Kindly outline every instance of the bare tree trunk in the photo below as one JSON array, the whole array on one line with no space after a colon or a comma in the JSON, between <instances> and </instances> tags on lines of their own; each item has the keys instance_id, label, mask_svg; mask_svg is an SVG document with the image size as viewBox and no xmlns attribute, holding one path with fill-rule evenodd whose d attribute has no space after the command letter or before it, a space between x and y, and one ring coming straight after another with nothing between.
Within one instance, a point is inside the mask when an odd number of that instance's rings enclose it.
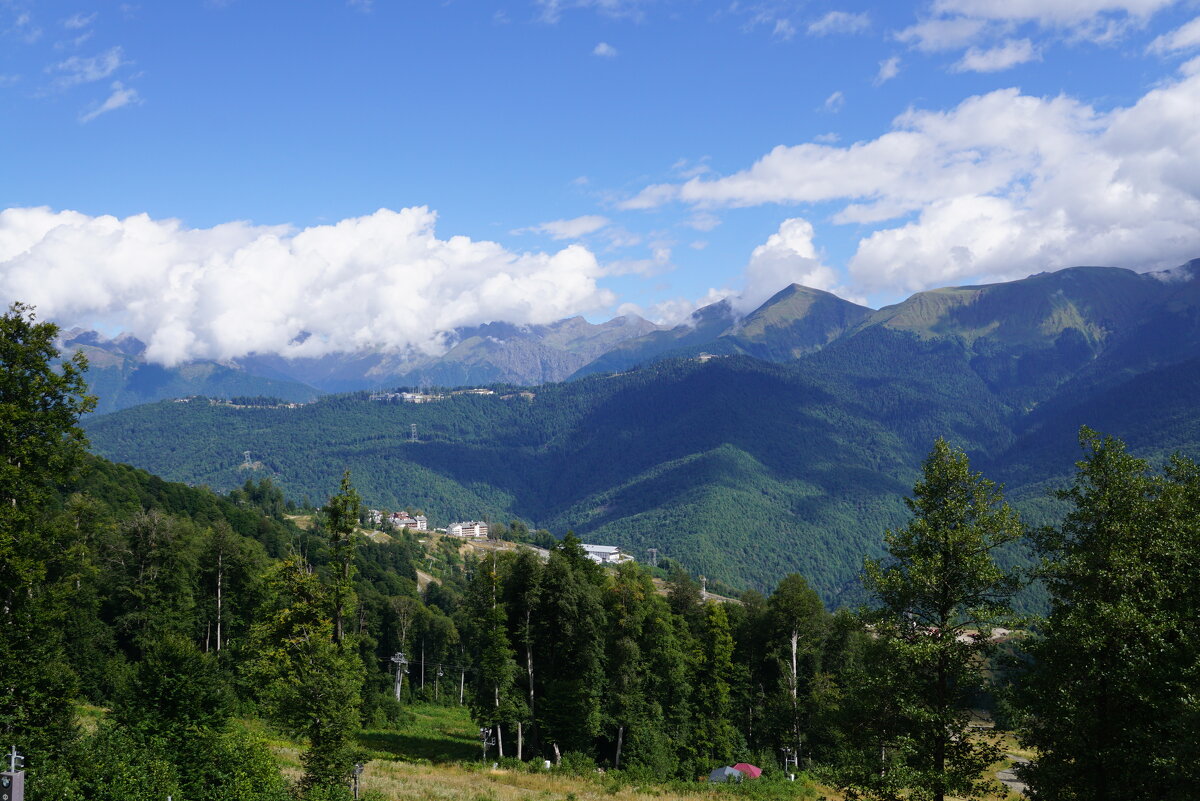
<instances>
[{"instance_id":1,"label":"bare tree trunk","mask_svg":"<svg viewBox=\"0 0 1200 801\"><path fill-rule=\"evenodd\" d=\"M523 761L523 729L522 722L518 720L517 725L517 758L519 761Z\"/></svg>"},{"instance_id":2,"label":"bare tree trunk","mask_svg":"<svg viewBox=\"0 0 1200 801\"><path fill-rule=\"evenodd\" d=\"M220 652L222 644L222 621L223 599L222 584L223 586L223 553L218 552L218 568L216 588L216 610L217 614L216 625L216 650Z\"/></svg>"},{"instance_id":3,"label":"bare tree trunk","mask_svg":"<svg viewBox=\"0 0 1200 801\"><path fill-rule=\"evenodd\" d=\"M614 763L614 769L620 769L620 763L623 741L624 726L623 725L618 728L618 737L616 749L616 753Z\"/></svg>"},{"instance_id":4,"label":"bare tree trunk","mask_svg":"<svg viewBox=\"0 0 1200 801\"><path fill-rule=\"evenodd\" d=\"M552 745L555 756L555 762L556 766L561 764L561 754L559 746L557 742L552 744Z\"/></svg>"}]
</instances>

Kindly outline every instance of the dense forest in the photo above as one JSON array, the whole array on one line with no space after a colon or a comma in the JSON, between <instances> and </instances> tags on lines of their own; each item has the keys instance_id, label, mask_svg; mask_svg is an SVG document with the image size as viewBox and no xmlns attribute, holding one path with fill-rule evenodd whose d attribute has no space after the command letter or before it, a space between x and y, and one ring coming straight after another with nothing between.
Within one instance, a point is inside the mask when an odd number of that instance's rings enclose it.
<instances>
[{"instance_id":1,"label":"dense forest","mask_svg":"<svg viewBox=\"0 0 1200 801\"><path fill-rule=\"evenodd\" d=\"M1200 721L1193 701L1200 690L1200 594L1193 576L1200 553L1200 466L1179 456L1157 473L1114 440L1085 430L1074 483L1055 499L1068 512L1060 524L1031 532L960 449L936 438L909 494L905 523L885 532L885 553L864 563L861 576L869 604L831 614L806 578L789 574L766 595L750 590L735 601L715 602L674 562L661 592L648 570L630 562L613 570L592 563L570 535L544 555L531 548L471 558L446 537L430 553L414 532L368 539L360 498L348 473L304 529L278 486L254 480L222 497L89 456L77 419L92 405L84 390L82 357L52 367L54 330L18 304L0 319L0 594L0 738L26 755L30 799L346 799L355 764L365 757L356 735L363 725L404 728L406 706L418 701L470 707L494 759L586 770L596 766L644 781L693 778L739 758L772 767L784 760L856 798L973 798L988 790L983 771L1002 754L1000 735L1011 730L1038 755L1024 775L1041 799L1191 799L1200 783ZM302 744L302 775L290 782L252 719ZM1051 601L1045 618L1019 620L1010 601L1023 582L1044 581ZM1038 551L1040 567L1024 575L997 557L1023 539ZM434 573L420 583L416 565Z\"/></svg>"}]
</instances>

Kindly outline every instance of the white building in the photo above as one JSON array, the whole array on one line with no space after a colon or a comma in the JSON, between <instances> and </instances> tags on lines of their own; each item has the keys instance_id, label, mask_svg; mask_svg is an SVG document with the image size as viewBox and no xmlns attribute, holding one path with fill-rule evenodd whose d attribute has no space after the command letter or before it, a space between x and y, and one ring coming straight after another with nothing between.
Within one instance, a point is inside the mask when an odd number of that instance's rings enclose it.
<instances>
[{"instance_id":1,"label":"white building","mask_svg":"<svg viewBox=\"0 0 1200 801\"><path fill-rule=\"evenodd\" d=\"M581 546L590 559L599 564L618 564L629 561L633 561L633 557L622 552L618 546L596 545L583 543Z\"/></svg>"},{"instance_id":2,"label":"white building","mask_svg":"<svg viewBox=\"0 0 1200 801\"><path fill-rule=\"evenodd\" d=\"M427 519L424 515L411 516L403 512L392 513L390 517L390 524L396 528L408 528L412 530L423 531L428 530Z\"/></svg>"},{"instance_id":3,"label":"white building","mask_svg":"<svg viewBox=\"0 0 1200 801\"><path fill-rule=\"evenodd\" d=\"M479 521L464 522L454 523L447 527L447 534L453 536L471 538L487 538L488 534L488 526L486 522Z\"/></svg>"}]
</instances>

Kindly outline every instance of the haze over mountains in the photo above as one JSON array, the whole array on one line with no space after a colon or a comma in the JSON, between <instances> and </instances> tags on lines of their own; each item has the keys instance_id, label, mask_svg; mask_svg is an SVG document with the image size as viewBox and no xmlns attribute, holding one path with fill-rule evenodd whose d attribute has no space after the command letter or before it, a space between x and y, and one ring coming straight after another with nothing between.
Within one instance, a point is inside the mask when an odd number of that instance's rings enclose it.
<instances>
[{"instance_id":1,"label":"haze over mountains","mask_svg":"<svg viewBox=\"0 0 1200 801\"><path fill-rule=\"evenodd\" d=\"M621 544L640 556L651 546L704 574L741 586L767 587L790 570L802 571L831 603L846 599L864 554L879 553L883 530L908 518L902 502L936 436L968 449L976 468L999 480L1034 523L1052 519L1059 509L1046 490L1063 482L1078 455L1076 433L1085 424L1124 438L1135 453L1157 459L1177 450L1200 455L1200 260L1165 273L1141 274L1116 268L1078 267L1001 284L933 290L874 312L814 290L791 286L739 321L723 303L696 312L692 325L628 336L574 372L582 377L520 393L502 388L494 396L456 395L435 403L379 402L365 393L327 396L300 408L237 408L203 402L150 404L87 421L96 452L174 479L231 489L251 477L271 476L292 497L319 500L332 492L343 469L349 468L367 503L392 508L419 506L438 525L460 518L520 519L562 533L570 528L591 540ZM584 375L604 365L624 373ZM598 327L578 321L577 330L593 334ZM415 423L420 441L407 441Z\"/></svg>"}]
</instances>

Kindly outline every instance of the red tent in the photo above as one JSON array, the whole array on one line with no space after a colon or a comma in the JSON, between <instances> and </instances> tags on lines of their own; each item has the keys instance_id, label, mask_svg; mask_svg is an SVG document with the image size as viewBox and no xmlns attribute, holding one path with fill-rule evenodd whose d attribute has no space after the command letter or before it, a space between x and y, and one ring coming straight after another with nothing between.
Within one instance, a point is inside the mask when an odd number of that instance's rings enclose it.
<instances>
[{"instance_id":1,"label":"red tent","mask_svg":"<svg viewBox=\"0 0 1200 801\"><path fill-rule=\"evenodd\" d=\"M744 773L747 777L752 779L757 778L761 775L762 771L760 768L746 763L737 763L732 767Z\"/></svg>"}]
</instances>

